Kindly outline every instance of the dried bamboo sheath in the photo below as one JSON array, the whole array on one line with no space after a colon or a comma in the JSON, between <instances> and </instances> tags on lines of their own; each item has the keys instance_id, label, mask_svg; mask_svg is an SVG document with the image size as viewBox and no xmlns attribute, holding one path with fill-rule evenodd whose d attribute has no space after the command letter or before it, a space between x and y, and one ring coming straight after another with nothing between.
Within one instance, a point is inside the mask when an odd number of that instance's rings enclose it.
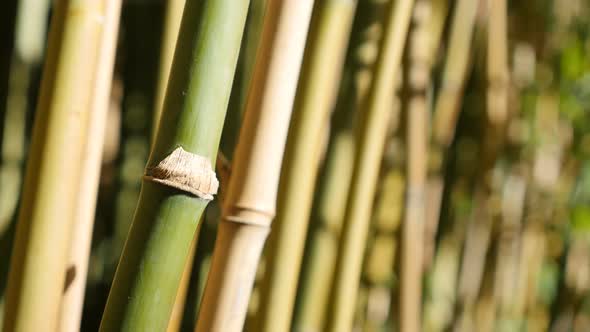
<instances>
[{"instance_id":1,"label":"dried bamboo sheath","mask_svg":"<svg viewBox=\"0 0 590 332\"><path fill-rule=\"evenodd\" d=\"M251 86L246 104L245 119L241 129L234 159L234 167L223 209L223 215L219 228L215 246L212 264L199 314L196 331L202 332L215 331L242 331L250 293L252 288L260 254L274 217L280 170L287 133L313 4L313 0L272 0L268 2L262 31L261 44L257 54Z\"/></svg>"}]
</instances>

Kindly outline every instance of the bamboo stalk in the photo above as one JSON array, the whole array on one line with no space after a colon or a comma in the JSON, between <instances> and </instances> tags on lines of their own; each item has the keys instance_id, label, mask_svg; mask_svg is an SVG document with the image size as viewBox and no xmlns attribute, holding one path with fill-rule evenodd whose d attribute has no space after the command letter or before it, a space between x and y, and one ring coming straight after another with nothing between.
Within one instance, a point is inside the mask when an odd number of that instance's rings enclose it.
<instances>
[{"instance_id":1,"label":"bamboo stalk","mask_svg":"<svg viewBox=\"0 0 590 332\"><path fill-rule=\"evenodd\" d=\"M368 94L368 88L372 79L376 55L382 32L382 9L388 3L376 2L360 2L351 35L351 46L348 53L338 100L330 124L330 136L323 168L319 180L317 196L311 219L311 228L306 245L306 261L301 272L299 289L297 297L293 326L295 331L321 331L324 326L327 314L331 286L336 263L338 246L351 180L355 147L355 125L356 111L365 101Z\"/></svg>"},{"instance_id":2,"label":"bamboo stalk","mask_svg":"<svg viewBox=\"0 0 590 332\"><path fill-rule=\"evenodd\" d=\"M103 30L100 39L93 94L87 135L83 139L86 145L82 157L82 165L73 230L67 269L67 274L71 275L73 279L70 284L66 286L62 302L59 326L59 331L79 331L81 318L91 244L99 181L107 114L109 107L118 31L121 6L121 0L104 1Z\"/></svg>"},{"instance_id":3,"label":"bamboo stalk","mask_svg":"<svg viewBox=\"0 0 590 332\"><path fill-rule=\"evenodd\" d=\"M189 254L187 258L180 282L180 285L178 289L169 322L167 327L166 332L175 332L180 331L189 286L193 264L196 252L196 250L201 223L196 233L190 248Z\"/></svg>"},{"instance_id":4,"label":"bamboo stalk","mask_svg":"<svg viewBox=\"0 0 590 332\"><path fill-rule=\"evenodd\" d=\"M436 101L433 122L433 138L437 144L447 147L450 143L454 135L463 88L469 68L470 45L473 37L474 29L479 1L475 0L458 0L452 21L449 44L447 48L447 53L439 95Z\"/></svg>"},{"instance_id":5,"label":"bamboo stalk","mask_svg":"<svg viewBox=\"0 0 590 332\"><path fill-rule=\"evenodd\" d=\"M432 145L430 153L430 159L429 174L427 182L427 201L425 227L425 264L428 268L434 254L434 242L438 227L444 185L442 175L444 164L444 155L455 134L455 128L458 120L463 89L470 67L470 49L468 45L472 45L476 17L479 1L475 0L459 0L456 5L451 24L449 42L442 77L441 87L434 106L434 117L432 121ZM433 2L434 10L433 14L436 18L446 8L437 2ZM433 20L431 30L432 38L437 38L438 18ZM436 55L437 39L430 39L433 46L431 56ZM434 57L430 63L434 64Z\"/></svg>"},{"instance_id":6,"label":"bamboo stalk","mask_svg":"<svg viewBox=\"0 0 590 332\"><path fill-rule=\"evenodd\" d=\"M105 7L102 2L78 0L74 1L58 1L55 6L55 14L52 20L47 61L45 65L41 90L34 127L30 157L27 166L22 204L20 210L7 290L6 312L3 331L39 331L56 329L59 321L59 312L66 272L66 265L77 192L79 188L79 177L87 122L93 99L95 71L102 27L101 19Z\"/></svg>"},{"instance_id":7,"label":"bamboo stalk","mask_svg":"<svg viewBox=\"0 0 590 332\"><path fill-rule=\"evenodd\" d=\"M425 183L427 170L426 165L427 153L428 119L426 92L429 85L430 78L428 30L427 30L431 7L428 1L419 0L415 5L414 16L414 22L415 26L410 35L410 55L409 82L411 94L408 106L407 141L408 148L407 157L407 174L406 203L402 237L402 251L400 305L400 331L416 332L421 331L422 275L424 236Z\"/></svg>"},{"instance_id":8,"label":"bamboo stalk","mask_svg":"<svg viewBox=\"0 0 590 332\"><path fill-rule=\"evenodd\" d=\"M344 225L335 274L336 278L333 284L332 293L331 319L328 330L333 331L347 331L352 329L355 298L361 271L364 244L365 244L369 225L370 213L388 127L396 77L398 73L414 0L400 0L390 6L383 44L377 60L375 78L372 83L367 103L367 112L356 154L354 165L350 194L344 219Z\"/></svg>"},{"instance_id":9,"label":"bamboo stalk","mask_svg":"<svg viewBox=\"0 0 590 332\"><path fill-rule=\"evenodd\" d=\"M292 123L289 132L281 175L277 205L277 213L272 234L269 241L271 245L267 259L267 268L262 282L260 319L264 322L265 329L269 331L287 331L290 327L304 245L320 159L320 151L318 142L322 140L326 122L336 100L339 79L346 52L351 27L357 2L353 0L330 0L316 3L311 24L310 38L307 43L298 93L296 97Z\"/></svg>"},{"instance_id":10,"label":"bamboo stalk","mask_svg":"<svg viewBox=\"0 0 590 332\"><path fill-rule=\"evenodd\" d=\"M217 189L217 183L210 164L216 156L235 69L249 1L245 0L203 1L192 0L187 2L183 16L162 115L154 146L149 159L136 212L111 289L101 324L100 331L166 330L191 244L201 215Z\"/></svg>"},{"instance_id":11,"label":"bamboo stalk","mask_svg":"<svg viewBox=\"0 0 590 332\"><path fill-rule=\"evenodd\" d=\"M154 117L152 131L152 137L155 138L159 120L164 104L164 100L166 92L176 44L180 27L183 11L185 6L186 0L168 0L167 3L164 25L164 30L161 44L160 63L156 92Z\"/></svg>"},{"instance_id":12,"label":"bamboo stalk","mask_svg":"<svg viewBox=\"0 0 590 332\"><path fill-rule=\"evenodd\" d=\"M250 91L247 100L244 120L236 150L233 173L230 180L229 190L225 200L214 251L212 264L199 314L196 331L241 331L243 325L260 255L274 216L280 171L304 48L313 4L313 0L273 0L268 3ZM281 327L265 322L260 331L281 331Z\"/></svg>"},{"instance_id":13,"label":"bamboo stalk","mask_svg":"<svg viewBox=\"0 0 590 332\"><path fill-rule=\"evenodd\" d=\"M488 87L487 92L487 107L488 129L485 134L483 145L483 155L480 161L480 171L475 196L476 214L469 226L466 242L460 280L460 291L463 304L467 306L474 304L480 291L484 275L485 262L491 239L491 232L495 211L490 211L493 209L491 173L499 153L504 136L502 131L507 117L507 104L508 78L506 20L507 13L506 0L498 0L489 3L489 15L487 70Z\"/></svg>"}]
</instances>

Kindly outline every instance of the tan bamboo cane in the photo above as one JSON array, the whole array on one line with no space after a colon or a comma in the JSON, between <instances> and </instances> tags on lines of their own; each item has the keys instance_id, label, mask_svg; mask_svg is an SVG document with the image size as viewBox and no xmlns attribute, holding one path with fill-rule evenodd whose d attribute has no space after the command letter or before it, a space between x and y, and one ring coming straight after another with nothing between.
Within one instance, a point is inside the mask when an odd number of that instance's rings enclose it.
<instances>
[{"instance_id":1,"label":"tan bamboo cane","mask_svg":"<svg viewBox=\"0 0 590 332\"><path fill-rule=\"evenodd\" d=\"M388 2L369 1L359 3L355 20L350 39L352 44L349 49L343 75L350 78L342 83L337 104L331 117L329 134L330 138L318 183L317 193L314 198L314 210L310 222L311 230L306 241L306 261L300 274L295 312L292 325L293 331L322 331L326 321L331 286L337 258L338 247L351 179L355 149L355 133L357 112L367 99L370 82L372 81L378 48L381 43L383 24L383 8L387 8Z\"/></svg>"},{"instance_id":2,"label":"tan bamboo cane","mask_svg":"<svg viewBox=\"0 0 590 332\"><path fill-rule=\"evenodd\" d=\"M104 1L86 0L56 1L50 32L48 54L44 70L33 134L30 157L28 161L22 203L20 209L7 289L6 312L3 331L52 331L58 327L60 307L66 273L66 265L70 243L72 222L75 216L76 195L79 189L79 179L87 122L94 98L95 67L102 34L104 11Z\"/></svg>"},{"instance_id":3,"label":"tan bamboo cane","mask_svg":"<svg viewBox=\"0 0 590 332\"><path fill-rule=\"evenodd\" d=\"M290 327L308 224L320 158L322 144L318 144L325 135L326 122L335 102L339 85L341 71L345 56L357 0L325 0L316 4L311 22L310 35L307 45L293 113L293 119L289 132L281 175L277 205L277 213L269 243L266 272L262 281L260 309L258 315L266 331L287 331Z\"/></svg>"},{"instance_id":4,"label":"tan bamboo cane","mask_svg":"<svg viewBox=\"0 0 590 332\"><path fill-rule=\"evenodd\" d=\"M427 200L425 233L425 265L428 267L434 255L434 239L437 231L444 185L442 177L444 155L454 136L455 129L461 105L461 99L463 95L463 89L470 67L470 47L473 37L479 0L458 0L454 11L444 67L440 91L434 106L434 115L432 126L432 148L430 152L429 169L429 174L427 182ZM438 2L433 2L435 18L440 10ZM435 44L437 40L430 40L433 46L432 57L436 54ZM434 32L438 31L435 19L432 28ZM432 38L437 38L436 34L432 33Z\"/></svg>"},{"instance_id":5,"label":"tan bamboo cane","mask_svg":"<svg viewBox=\"0 0 590 332\"><path fill-rule=\"evenodd\" d=\"M216 331L229 332L242 330L248 303L261 251L270 229L270 225L274 216L280 171L290 118L313 4L313 0L271 0L267 5L260 46L255 64L251 88L247 100L244 123L241 129L235 155L233 170L215 245L212 264L199 313L196 331L201 332Z\"/></svg>"},{"instance_id":6,"label":"tan bamboo cane","mask_svg":"<svg viewBox=\"0 0 590 332\"><path fill-rule=\"evenodd\" d=\"M506 0L496 0L488 2L489 18L488 22L487 53L487 109L488 129L485 134L483 145L483 153L480 162L479 177L475 194L475 210L478 211L469 225L460 276L460 291L463 307L468 308L474 305L482 285L486 260L486 255L489 249L495 212L492 207L493 203L491 173L501 148L504 135L503 131L508 113L508 87L509 73L508 66L507 13ZM474 318L466 318L467 323Z\"/></svg>"},{"instance_id":7,"label":"tan bamboo cane","mask_svg":"<svg viewBox=\"0 0 590 332\"><path fill-rule=\"evenodd\" d=\"M107 115L109 107L118 31L121 6L121 0L104 0L103 30L100 42L94 87L87 134L84 140L86 145L82 159L82 167L72 237L71 247L69 251L69 262L67 268L67 277L74 279L66 287L62 304L59 331L67 332L79 331L91 245L102 155Z\"/></svg>"},{"instance_id":8,"label":"tan bamboo cane","mask_svg":"<svg viewBox=\"0 0 590 332\"><path fill-rule=\"evenodd\" d=\"M427 269L430 265L434 255L435 245L435 238L437 230L440 213L440 205L442 200L443 190L443 180L441 174L436 174L427 176L425 194L425 207L424 256L424 268ZM433 0L431 3L431 16L428 22L428 30L430 50L428 52L429 59L428 63L431 68L435 65L441 42L443 32L449 9L449 0ZM435 168L440 173L440 164L442 157L441 153L437 151L429 151L429 161L428 166L429 170Z\"/></svg>"},{"instance_id":9,"label":"tan bamboo cane","mask_svg":"<svg viewBox=\"0 0 590 332\"><path fill-rule=\"evenodd\" d=\"M462 94L463 87L470 63L469 59L470 51L470 47L473 36L477 10L479 4L479 0L458 0L454 14L451 28L450 37L443 73L441 89L438 97L436 101L433 122L433 139L444 147L448 146L453 138Z\"/></svg>"},{"instance_id":10,"label":"tan bamboo cane","mask_svg":"<svg viewBox=\"0 0 590 332\"><path fill-rule=\"evenodd\" d=\"M428 114L426 94L430 79L429 50L427 23L430 17L430 2L421 0L416 3L414 14L414 27L410 35L409 57L410 65L408 76L411 94L407 112L407 144L408 148L406 169L407 179L405 214L402 237L401 285L400 294L400 331L417 332L421 330L422 274L422 266L424 235L424 226L425 190L428 128Z\"/></svg>"},{"instance_id":11,"label":"tan bamboo cane","mask_svg":"<svg viewBox=\"0 0 590 332\"><path fill-rule=\"evenodd\" d=\"M335 281L332 287L332 304L330 308L330 314L329 331L348 331L352 328L355 300L362 268L362 261L376 185L391 114L391 105L393 98L395 82L397 77L410 20L414 0L400 0L390 5L383 43L377 62L375 75L367 102L367 112L354 163L350 194L344 219L344 225L335 272Z\"/></svg>"}]
</instances>

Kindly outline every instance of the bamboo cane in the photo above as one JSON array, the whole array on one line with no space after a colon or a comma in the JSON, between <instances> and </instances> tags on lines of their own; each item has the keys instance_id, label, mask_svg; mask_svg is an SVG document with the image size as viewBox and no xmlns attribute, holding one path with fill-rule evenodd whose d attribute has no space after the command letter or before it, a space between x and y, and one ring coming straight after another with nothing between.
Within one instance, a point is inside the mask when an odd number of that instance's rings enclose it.
<instances>
[{"instance_id":1,"label":"bamboo cane","mask_svg":"<svg viewBox=\"0 0 590 332\"><path fill-rule=\"evenodd\" d=\"M186 0L168 0L167 3L162 42L160 57L160 64L158 81L156 90L155 107L152 131L152 138L155 138L159 120L164 104L164 100L166 92L176 44L180 27L183 12Z\"/></svg>"},{"instance_id":2,"label":"bamboo cane","mask_svg":"<svg viewBox=\"0 0 590 332\"><path fill-rule=\"evenodd\" d=\"M400 64L414 0L400 0L390 6L383 44L377 62L375 75L367 102L367 112L355 159L350 194L344 219L344 225L335 274L336 278L332 288L332 297L333 301L330 309L331 317L328 330L333 331L349 331L352 327L355 298L361 271L363 251L369 224L371 206L372 204L389 121L395 81Z\"/></svg>"},{"instance_id":3,"label":"bamboo cane","mask_svg":"<svg viewBox=\"0 0 590 332\"><path fill-rule=\"evenodd\" d=\"M508 114L507 105L508 88L507 37L506 23L507 9L505 0L489 2L489 11L487 71L488 86L487 93L487 109L488 129L485 134L483 145L483 155L480 161L480 173L476 190L475 199L476 211L482 214L475 216L470 225L466 241L463 262L460 275L460 291L463 305L467 307L474 305L481 288L484 277L486 255L490 247L491 237L491 232L496 211L493 211L491 173L501 148L504 136L503 129Z\"/></svg>"},{"instance_id":4,"label":"bamboo cane","mask_svg":"<svg viewBox=\"0 0 590 332\"><path fill-rule=\"evenodd\" d=\"M235 69L249 0L202 1L187 1L184 12L162 116L158 133L147 165L137 209L113 283L102 320L100 331L166 330L188 254L200 217L219 187L210 163L215 160Z\"/></svg>"},{"instance_id":5,"label":"bamboo cane","mask_svg":"<svg viewBox=\"0 0 590 332\"><path fill-rule=\"evenodd\" d=\"M444 147L449 145L454 135L463 87L469 67L469 56L470 50L469 46L473 37L474 27L479 1L469 0L458 0L452 22L450 36L450 40L443 72L441 88L439 95L436 101L433 122L433 140Z\"/></svg>"},{"instance_id":6,"label":"bamboo cane","mask_svg":"<svg viewBox=\"0 0 590 332\"><path fill-rule=\"evenodd\" d=\"M83 154L80 187L79 187L71 247L69 251L69 261L66 272L74 278L65 290L62 302L59 327L59 331L79 331L85 290L96 204L107 114L109 108L111 87L121 6L121 0L104 1L103 30L100 39L93 94L87 135L83 138L86 146Z\"/></svg>"},{"instance_id":7,"label":"bamboo cane","mask_svg":"<svg viewBox=\"0 0 590 332\"><path fill-rule=\"evenodd\" d=\"M356 115L356 111L365 101L368 94L368 88L372 79L377 49L382 35L382 10L388 3L378 2L359 3L351 36L350 47L348 53L338 100L330 123L330 136L323 168L319 180L316 204L313 209L310 234L307 241L305 257L309 257L301 272L293 324L293 329L299 331L319 331L323 329L327 314L330 289L336 264L338 245L351 180L355 147L354 135Z\"/></svg>"},{"instance_id":8,"label":"bamboo cane","mask_svg":"<svg viewBox=\"0 0 590 332\"><path fill-rule=\"evenodd\" d=\"M29 103L28 93L31 83L32 70L40 65L46 42L45 38L46 34L49 6L49 0L24 0L13 4L14 9L3 7L4 15L17 15L5 19L6 24L14 25L14 32L9 28L2 30L7 32L6 38L10 40L14 37L14 51L10 53L10 47L5 42L7 52L0 56L0 62L6 56L8 62L6 86L2 83L0 97L0 103L6 101L5 105L0 105L0 114L4 114L4 128L0 128L2 139L0 178L2 185L0 191L0 235L4 232L14 218L22 185L22 166L25 155L26 132L25 134L27 112Z\"/></svg>"},{"instance_id":9,"label":"bamboo cane","mask_svg":"<svg viewBox=\"0 0 590 332\"><path fill-rule=\"evenodd\" d=\"M20 210L8 284L6 311L3 331L39 331L56 329L59 321L59 312L66 272L66 263L76 200L87 122L93 98L95 69L100 41L104 5L101 1L57 1L50 31L48 56L45 67L33 133L31 152L27 167L22 204Z\"/></svg>"},{"instance_id":10,"label":"bamboo cane","mask_svg":"<svg viewBox=\"0 0 590 332\"><path fill-rule=\"evenodd\" d=\"M428 114L426 96L426 90L429 85L430 78L428 30L427 30L431 7L429 2L421 0L415 4L414 21L415 26L410 35L410 55L409 82L411 93L408 107L407 140L408 148L406 170L408 184L406 190L406 203L402 237L402 251L400 303L400 331L416 332L421 331L422 276L424 233L424 212L425 204L424 200L425 190L428 127Z\"/></svg>"},{"instance_id":11,"label":"bamboo cane","mask_svg":"<svg viewBox=\"0 0 590 332\"><path fill-rule=\"evenodd\" d=\"M198 239L198 235L200 232L201 223L193 239L182 275L170 318L166 331L167 332L175 332L180 331L183 317L184 311L191 275Z\"/></svg>"},{"instance_id":12,"label":"bamboo cane","mask_svg":"<svg viewBox=\"0 0 590 332\"><path fill-rule=\"evenodd\" d=\"M356 4L356 0L331 0L317 3L311 23L310 37L307 43L298 93L295 102L292 124L289 131L281 176L274 229L269 241L270 245L266 274L262 281L261 315L266 331L287 331L290 327L305 239L320 158L318 143L321 139L327 118L335 103L340 73L344 60Z\"/></svg>"},{"instance_id":13,"label":"bamboo cane","mask_svg":"<svg viewBox=\"0 0 590 332\"><path fill-rule=\"evenodd\" d=\"M434 240L437 232L444 185L442 177L444 164L443 157L453 139L461 105L461 98L463 94L463 87L467 78L470 67L470 49L468 45L472 45L476 17L479 1L465 0L458 0L451 24L449 42L443 70L441 87L434 106L434 117L432 121L432 143L430 155L429 175L427 181L427 190L426 197L427 201L425 227L425 264L428 268L434 254ZM445 8L438 3L433 1L433 16L436 18ZM436 39L430 39L433 46L431 57L436 54ZM433 20L432 29L436 33L438 18ZM432 38L437 38L436 34L432 33ZM429 63L434 64L434 57Z\"/></svg>"},{"instance_id":14,"label":"bamboo cane","mask_svg":"<svg viewBox=\"0 0 590 332\"><path fill-rule=\"evenodd\" d=\"M199 314L196 331L238 331L242 329L259 258L274 215L281 165L296 89L313 4L311 0L276 0L268 2L266 14L251 87L246 105L245 120L241 130L235 157L235 164L223 210L223 215L218 231L212 264ZM283 327L274 325L274 321L268 321L261 327L262 331L281 331Z\"/></svg>"}]
</instances>

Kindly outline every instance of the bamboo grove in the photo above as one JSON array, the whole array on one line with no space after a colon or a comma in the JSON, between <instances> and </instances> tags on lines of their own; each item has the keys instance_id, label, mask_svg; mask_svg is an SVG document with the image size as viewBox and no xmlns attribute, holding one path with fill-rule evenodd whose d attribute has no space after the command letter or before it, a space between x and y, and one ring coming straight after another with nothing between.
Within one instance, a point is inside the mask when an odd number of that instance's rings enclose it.
<instances>
[{"instance_id":1,"label":"bamboo grove","mask_svg":"<svg viewBox=\"0 0 590 332\"><path fill-rule=\"evenodd\" d=\"M590 2L581 0L3 0L0 7L0 325L3 332L56 331L270 332L357 331L444 332L590 331Z\"/></svg>"}]
</instances>

